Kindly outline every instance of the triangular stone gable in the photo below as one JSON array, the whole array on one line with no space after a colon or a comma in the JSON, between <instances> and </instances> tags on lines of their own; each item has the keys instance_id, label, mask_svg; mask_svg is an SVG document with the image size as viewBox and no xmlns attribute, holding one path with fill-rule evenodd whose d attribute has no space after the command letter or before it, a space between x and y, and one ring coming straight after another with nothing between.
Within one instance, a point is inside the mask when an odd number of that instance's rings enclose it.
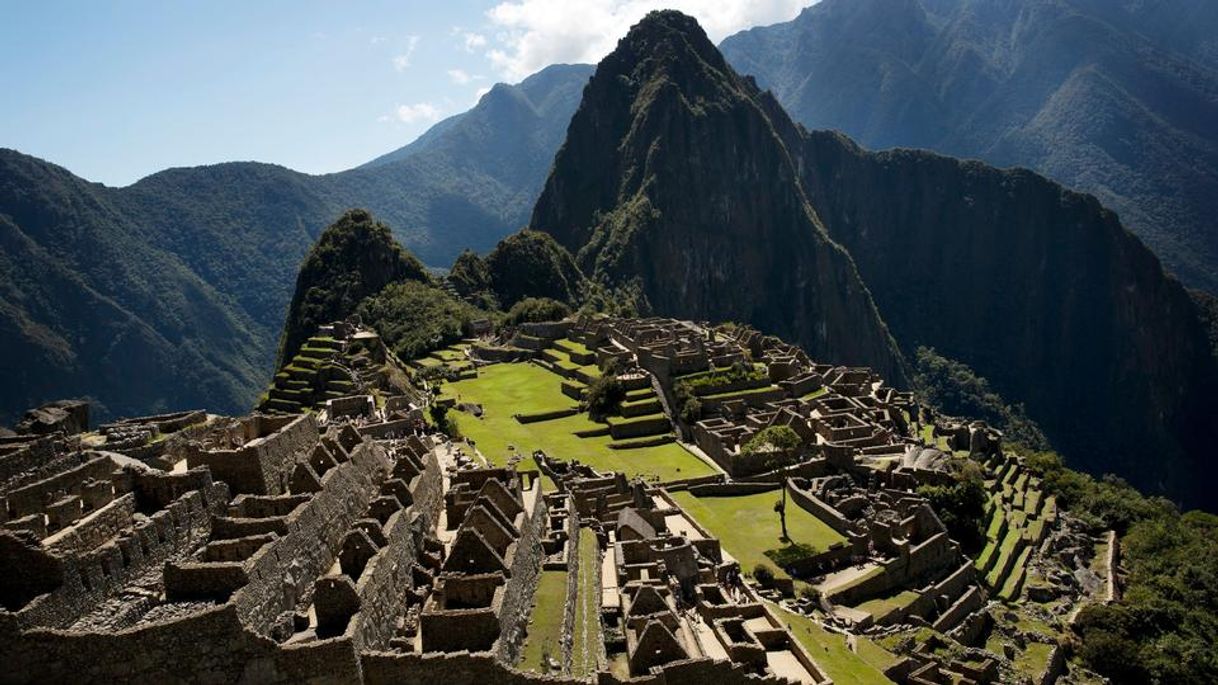
<instances>
[{"instance_id":1,"label":"triangular stone gable","mask_svg":"<svg viewBox=\"0 0 1218 685\"><path fill-rule=\"evenodd\" d=\"M462 528L458 533L443 567L444 572L465 573L490 573L501 572L509 576L510 571L503 559L477 531L471 528Z\"/></svg>"},{"instance_id":2,"label":"triangular stone gable","mask_svg":"<svg viewBox=\"0 0 1218 685\"><path fill-rule=\"evenodd\" d=\"M633 618L671 611L670 607L655 587L648 585L643 585L636 591L629 610L629 617Z\"/></svg>"},{"instance_id":3,"label":"triangular stone gable","mask_svg":"<svg viewBox=\"0 0 1218 685\"><path fill-rule=\"evenodd\" d=\"M467 527L475 530L480 533L487 542L502 555L509 545L519 537L519 533L512 527L504 525L488 508L485 504L487 500L481 500L468 511L462 525L463 529Z\"/></svg>"},{"instance_id":4,"label":"triangular stone gable","mask_svg":"<svg viewBox=\"0 0 1218 685\"><path fill-rule=\"evenodd\" d=\"M648 622L640 634L634 651L630 656L631 671L637 675L646 673L653 666L661 665L688 658L687 652L670 630L660 621L654 620Z\"/></svg>"},{"instance_id":5,"label":"triangular stone gable","mask_svg":"<svg viewBox=\"0 0 1218 685\"><path fill-rule=\"evenodd\" d=\"M478 492L478 497L489 497L500 511L504 514L508 521L514 521L517 515L523 511L524 507L499 479L487 479Z\"/></svg>"},{"instance_id":6,"label":"triangular stone gable","mask_svg":"<svg viewBox=\"0 0 1218 685\"><path fill-rule=\"evenodd\" d=\"M639 514L635 508L624 508L619 512L617 522L617 539L622 540L648 540L656 537L655 528Z\"/></svg>"}]
</instances>

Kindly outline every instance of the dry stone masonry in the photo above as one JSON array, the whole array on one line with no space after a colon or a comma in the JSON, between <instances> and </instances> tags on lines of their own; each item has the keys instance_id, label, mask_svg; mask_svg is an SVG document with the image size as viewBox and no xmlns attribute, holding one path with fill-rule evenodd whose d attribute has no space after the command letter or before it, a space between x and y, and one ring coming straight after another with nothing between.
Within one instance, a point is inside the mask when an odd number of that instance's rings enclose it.
<instances>
[{"instance_id":1,"label":"dry stone masonry","mask_svg":"<svg viewBox=\"0 0 1218 685\"><path fill-rule=\"evenodd\" d=\"M1037 599L1043 621L1066 622L1082 598L1108 602L1118 593L1115 535L1098 544L1061 515L1017 457L1002 452L1001 435L984 424L938 416L867 369L819 365L797 348L745 328L669 320L586 318L521 326L403 363L386 350L375 333L350 320L323 327L279 375L258 412L228 418L197 411L124 419L89 430L87 404L65 402L34 410L0 445L0 682L310 682L691 684L696 683L832 683L823 655L792 632L788 612L805 614L829 632L878 641L919 631L917 640L902 640L884 675L908 683L988 683L1013 678L1012 662L1038 638L1021 631L1012 610L1024 596ZM626 396L596 435L620 451L678 442L716 469L713 476L665 481L635 479L536 451L531 462L491 463L474 449L439 434L422 419L439 383L478 376L480 368L506 360L547 368L572 402L603 374L615 374ZM782 558L783 578L752 577L709 526L679 505L682 491L700 499L772 493L837 534L841 542ZM918 487L951 484L965 462L980 468L989 493L985 550L968 557ZM553 631L540 667L523 668L547 593L558 592ZM562 419L577 410L514 417L522 426ZM1041 681L1055 678L1063 658L1056 644L1053 653ZM779 429L795 441L765 442Z\"/></svg>"}]
</instances>

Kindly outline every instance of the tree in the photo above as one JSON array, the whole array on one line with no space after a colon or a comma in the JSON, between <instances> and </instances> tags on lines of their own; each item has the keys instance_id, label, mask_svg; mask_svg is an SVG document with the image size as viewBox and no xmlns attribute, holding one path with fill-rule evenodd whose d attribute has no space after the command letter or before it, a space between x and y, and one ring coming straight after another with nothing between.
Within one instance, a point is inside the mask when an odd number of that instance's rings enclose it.
<instances>
[{"instance_id":1,"label":"tree","mask_svg":"<svg viewBox=\"0 0 1218 685\"><path fill-rule=\"evenodd\" d=\"M782 492L782 498L775 503L774 507L774 511L778 513L780 519L782 538L784 542L789 541L789 537L787 532L786 519L787 500L786 493L787 485L784 477Z\"/></svg>"},{"instance_id":2,"label":"tree","mask_svg":"<svg viewBox=\"0 0 1218 685\"><path fill-rule=\"evenodd\" d=\"M583 405L593 419L600 420L615 411L626 395L625 388L617 378L616 374L606 372L592 382L585 391Z\"/></svg>"}]
</instances>

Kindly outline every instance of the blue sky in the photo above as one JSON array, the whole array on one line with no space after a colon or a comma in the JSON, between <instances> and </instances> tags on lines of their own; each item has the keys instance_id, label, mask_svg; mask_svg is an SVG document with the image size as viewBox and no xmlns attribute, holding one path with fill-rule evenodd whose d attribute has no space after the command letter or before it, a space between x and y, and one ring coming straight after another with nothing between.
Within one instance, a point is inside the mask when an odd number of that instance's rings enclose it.
<instances>
[{"instance_id":1,"label":"blue sky","mask_svg":"<svg viewBox=\"0 0 1218 685\"><path fill-rule=\"evenodd\" d=\"M595 62L649 9L671 5L697 16L714 41L749 26L791 19L808 0L583 0L446 0L442 2L324 2L314 0L58 1L0 3L0 88L6 104L0 108L0 144L61 164L83 178L122 186L163 168L237 160L273 162L310 173L338 172L410 142L438 119L467 109L495 81L515 82L552 62Z\"/></svg>"}]
</instances>

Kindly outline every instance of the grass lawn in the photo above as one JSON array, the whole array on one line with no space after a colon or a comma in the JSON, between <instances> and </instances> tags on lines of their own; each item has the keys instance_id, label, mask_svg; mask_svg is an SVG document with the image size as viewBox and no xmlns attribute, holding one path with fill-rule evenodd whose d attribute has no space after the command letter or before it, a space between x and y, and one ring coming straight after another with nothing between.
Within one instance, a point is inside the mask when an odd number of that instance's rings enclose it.
<instances>
[{"instance_id":1,"label":"grass lawn","mask_svg":"<svg viewBox=\"0 0 1218 685\"><path fill-rule=\"evenodd\" d=\"M856 638L858 653L848 650L845 635L829 633L808 617L778 609L777 614L780 619L787 622L793 635L835 683L866 685L892 683L883 673L883 669L895 663L896 657L863 636Z\"/></svg>"},{"instance_id":2,"label":"grass lawn","mask_svg":"<svg viewBox=\"0 0 1218 685\"><path fill-rule=\"evenodd\" d=\"M724 548L740 562L742 571L750 573L759 562L776 569L776 576L787 577L786 573L765 555L765 551L784 547L778 514L773 511L774 504L781 498L781 492L776 491L732 497L697 497L687 492L675 492L671 495L685 511L719 539ZM845 541L842 536L788 498L787 525L791 543L810 545L823 551L836 542Z\"/></svg>"},{"instance_id":3,"label":"grass lawn","mask_svg":"<svg viewBox=\"0 0 1218 685\"><path fill-rule=\"evenodd\" d=\"M778 389L777 386L770 385L757 388L719 393L701 396L702 399L717 400L737 398L738 397L742 398L754 395L768 393Z\"/></svg>"},{"instance_id":4,"label":"grass lawn","mask_svg":"<svg viewBox=\"0 0 1218 685\"><path fill-rule=\"evenodd\" d=\"M1026 649L1018 655L1014 662L1015 669L1022 674L1034 680L1039 678L1044 672L1048 665L1052 649L1051 645L1038 642L1028 642Z\"/></svg>"},{"instance_id":5,"label":"grass lawn","mask_svg":"<svg viewBox=\"0 0 1218 685\"><path fill-rule=\"evenodd\" d=\"M477 378L445 384L445 394L482 405L484 414L481 419L459 411L451 413L464 436L474 440L480 452L495 464L506 464L510 445L527 457L521 463L521 469L536 468L529 456L537 448L556 458L576 459L596 469L620 471L631 477L638 475L654 475L664 481L710 475L716 471L676 443L628 450L614 450L607 447L613 440L611 436L580 438L574 432L601 428L605 425L593 422L584 414L522 425L512 417L517 413L526 414L546 412L573 406L575 401L561 393L561 377L533 364L496 364L481 369Z\"/></svg>"},{"instance_id":6,"label":"grass lawn","mask_svg":"<svg viewBox=\"0 0 1218 685\"><path fill-rule=\"evenodd\" d=\"M596 537L592 530L586 529L581 532L578 552L579 556L579 575L578 579L579 591L575 612L572 647L572 675L581 679L596 670L599 647L602 640L598 601L600 593L597 572L599 568L598 547Z\"/></svg>"},{"instance_id":7,"label":"grass lawn","mask_svg":"<svg viewBox=\"0 0 1218 685\"><path fill-rule=\"evenodd\" d=\"M828 387L823 387L816 390L810 392L802 396L801 399L806 401L818 398L828 393Z\"/></svg>"},{"instance_id":8,"label":"grass lawn","mask_svg":"<svg viewBox=\"0 0 1218 685\"><path fill-rule=\"evenodd\" d=\"M872 599L859 604L856 609L870 613L874 617L878 618L887 614L892 610L909 605L919 597L918 593L911 591L905 590L891 596Z\"/></svg>"},{"instance_id":9,"label":"grass lawn","mask_svg":"<svg viewBox=\"0 0 1218 685\"><path fill-rule=\"evenodd\" d=\"M567 352L573 352L581 354L589 354L591 351L582 343L576 342L569 339L561 339L554 342L554 347L560 348Z\"/></svg>"},{"instance_id":10,"label":"grass lawn","mask_svg":"<svg viewBox=\"0 0 1218 685\"><path fill-rule=\"evenodd\" d=\"M546 671L543 657L548 656L562 663L563 659L561 642L563 617L567 596L567 573L563 571L542 571L534 598L533 608L528 625L528 632L522 651L518 668L544 673Z\"/></svg>"}]
</instances>

